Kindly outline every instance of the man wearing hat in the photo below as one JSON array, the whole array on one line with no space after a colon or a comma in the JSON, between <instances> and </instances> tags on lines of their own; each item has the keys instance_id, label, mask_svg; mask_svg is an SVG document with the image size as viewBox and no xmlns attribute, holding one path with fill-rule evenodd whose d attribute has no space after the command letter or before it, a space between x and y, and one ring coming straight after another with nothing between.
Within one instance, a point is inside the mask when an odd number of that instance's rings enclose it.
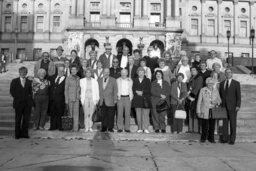
<instances>
[{"instance_id":1,"label":"man wearing hat","mask_svg":"<svg viewBox=\"0 0 256 171\"><path fill-rule=\"evenodd\" d=\"M66 58L63 54L64 48L63 50L62 46L58 46L56 50L57 54L57 56L52 59L57 69L60 65L64 66L64 65Z\"/></svg>"},{"instance_id":2,"label":"man wearing hat","mask_svg":"<svg viewBox=\"0 0 256 171\"><path fill-rule=\"evenodd\" d=\"M116 56L115 55L111 53L112 49L111 45L106 45L105 47L105 51L99 58L99 59L101 62L103 66L101 67L106 68L111 68L112 66L112 62L115 57L116 59Z\"/></svg>"},{"instance_id":3,"label":"man wearing hat","mask_svg":"<svg viewBox=\"0 0 256 171\"><path fill-rule=\"evenodd\" d=\"M212 71L213 69L213 64L215 63L219 63L221 67L220 66L221 71L223 69L223 65L221 59L220 60L217 56L217 52L215 50L211 50L209 53L211 57L212 58L210 58L206 60L207 68L207 69Z\"/></svg>"}]
</instances>

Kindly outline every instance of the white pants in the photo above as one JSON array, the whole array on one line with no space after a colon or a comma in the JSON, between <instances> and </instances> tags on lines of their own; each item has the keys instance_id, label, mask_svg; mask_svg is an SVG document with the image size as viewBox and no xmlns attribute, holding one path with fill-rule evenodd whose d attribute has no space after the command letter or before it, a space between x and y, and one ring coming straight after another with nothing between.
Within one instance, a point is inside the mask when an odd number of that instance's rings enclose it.
<instances>
[{"instance_id":1,"label":"white pants","mask_svg":"<svg viewBox=\"0 0 256 171\"><path fill-rule=\"evenodd\" d=\"M92 116L95 110L95 106L92 100L92 99L85 98L84 104L83 105L84 115L84 119L85 131L88 131L91 127L92 129L93 124L92 120Z\"/></svg>"}]
</instances>

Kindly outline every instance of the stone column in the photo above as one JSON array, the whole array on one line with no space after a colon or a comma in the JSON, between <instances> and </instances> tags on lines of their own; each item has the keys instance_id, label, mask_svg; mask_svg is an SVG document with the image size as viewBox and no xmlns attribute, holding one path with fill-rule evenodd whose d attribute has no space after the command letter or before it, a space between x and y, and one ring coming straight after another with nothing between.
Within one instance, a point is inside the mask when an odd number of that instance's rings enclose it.
<instances>
[{"instance_id":1,"label":"stone column","mask_svg":"<svg viewBox=\"0 0 256 171\"><path fill-rule=\"evenodd\" d=\"M143 0L142 3L141 7L142 11L142 17L138 19L137 20L134 24L136 28L137 27L149 27L149 20L148 11L149 1L147 0Z\"/></svg>"},{"instance_id":2,"label":"stone column","mask_svg":"<svg viewBox=\"0 0 256 171\"><path fill-rule=\"evenodd\" d=\"M167 18L173 17L172 16L172 0L166 0L167 9L166 16L167 14Z\"/></svg>"},{"instance_id":3,"label":"stone column","mask_svg":"<svg viewBox=\"0 0 256 171\"><path fill-rule=\"evenodd\" d=\"M52 24L52 20L51 9L51 0L48 0L49 5L48 3L49 6L48 11L48 22L49 20L48 25L48 32L52 32L52 26L51 28ZM50 33L48 38L50 39Z\"/></svg>"},{"instance_id":4,"label":"stone column","mask_svg":"<svg viewBox=\"0 0 256 171\"><path fill-rule=\"evenodd\" d=\"M234 0L233 3L233 10L234 8L233 13L233 18L234 16L233 22L234 20L233 30L234 34L233 43L236 44L236 38L240 37L239 36L239 31L238 27L239 29L239 25L238 12L239 14L238 0Z\"/></svg>"},{"instance_id":5,"label":"stone column","mask_svg":"<svg viewBox=\"0 0 256 171\"><path fill-rule=\"evenodd\" d=\"M35 0L31 0L32 8L32 12L30 16L28 18L28 29L29 27L28 31L30 32L33 32L34 31L35 17Z\"/></svg>"},{"instance_id":6,"label":"stone column","mask_svg":"<svg viewBox=\"0 0 256 171\"><path fill-rule=\"evenodd\" d=\"M179 0L166 0L167 10L166 16L167 14L166 21L166 27L171 28L180 28L179 13Z\"/></svg>"},{"instance_id":7,"label":"stone column","mask_svg":"<svg viewBox=\"0 0 256 171\"><path fill-rule=\"evenodd\" d=\"M111 5L117 2L112 2L111 4L111 0L102 0L102 9L101 22L101 26L110 27L114 27L115 25L115 18L114 14L113 16L109 16L111 15ZM112 0L114 1L116 0Z\"/></svg>"},{"instance_id":8,"label":"stone column","mask_svg":"<svg viewBox=\"0 0 256 171\"><path fill-rule=\"evenodd\" d=\"M110 0L111 2L111 16L115 16L116 4L116 0Z\"/></svg>"},{"instance_id":9,"label":"stone column","mask_svg":"<svg viewBox=\"0 0 256 171\"><path fill-rule=\"evenodd\" d=\"M0 0L0 26L1 24L0 28L0 32L4 31L3 30L2 25L3 27L2 18L2 14L3 4L3 0Z\"/></svg>"},{"instance_id":10,"label":"stone column","mask_svg":"<svg viewBox=\"0 0 256 171\"><path fill-rule=\"evenodd\" d=\"M256 25L255 24L255 14L256 16L255 10L256 10L255 6L255 2L253 1L251 1L249 2L250 6L250 23L249 27L250 25L249 31L252 27L253 28L255 29Z\"/></svg>"},{"instance_id":11,"label":"stone column","mask_svg":"<svg viewBox=\"0 0 256 171\"><path fill-rule=\"evenodd\" d=\"M142 6L143 12L143 17L146 18L147 17L148 19L148 0L143 0L143 8Z\"/></svg>"},{"instance_id":12,"label":"stone column","mask_svg":"<svg viewBox=\"0 0 256 171\"><path fill-rule=\"evenodd\" d=\"M142 3L141 5L142 0L135 0L135 16L138 17L136 16L141 17L141 13Z\"/></svg>"},{"instance_id":13,"label":"stone column","mask_svg":"<svg viewBox=\"0 0 256 171\"><path fill-rule=\"evenodd\" d=\"M221 10L222 0L218 0L217 3L217 12L218 10L217 15L218 13L217 20L217 33L219 38L223 36L224 33L223 32L222 20L221 16L222 12Z\"/></svg>"},{"instance_id":14,"label":"stone column","mask_svg":"<svg viewBox=\"0 0 256 171\"><path fill-rule=\"evenodd\" d=\"M76 16L77 14L77 10L76 12L77 8L77 0L71 0L71 14L72 16Z\"/></svg>"},{"instance_id":15,"label":"stone column","mask_svg":"<svg viewBox=\"0 0 256 171\"><path fill-rule=\"evenodd\" d=\"M111 14L111 4L110 0L107 0L107 16L110 16Z\"/></svg>"},{"instance_id":16,"label":"stone column","mask_svg":"<svg viewBox=\"0 0 256 171\"><path fill-rule=\"evenodd\" d=\"M18 6L19 0L14 0L13 3L13 8L14 12L13 19L13 28L12 28L14 32L16 28L17 29L19 30L19 26L18 21L19 23L18 14Z\"/></svg>"},{"instance_id":17,"label":"stone column","mask_svg":"<svg viewBox=\"0 0 256 171\"><path fill-rule=\"evenodd\" d=\"M201 36L203 37L205 34L205 25L204 25L206 21L205 20L205 13L206 15L205 10L206 12L205 7L206 9L205 2L207 0L201 0Z\"/></svg>"},{"instance_id":18,"label":"stone column","mask_svg":"<svg viewBox=\"0 0 256 171\"><path fill-rule=\"evenodd\" d=\"M102 15L105 16L107 15L107 0L102 0L102 5L101 3L102 7L101 5L102 9Z\"/></svg>"},{"instance_id":19,"label":"stone column","mask_svg":"<svg viewBox=\"0 0 256 171\"><path fill-rule=\"evenodd\" d=\"M174 0L174 9L175 7L174 12L174 17L179 17L180 16L179 11L179 0Z\"/></svg>"},{"instance_id":20,"label":"stone column","mask_svg":"<svg viewBox=\"0 0 256 171\"><path fill-rule=\"evenodd\" d=\"M78 2L77 9L77 15L80 16L84 16L84 8L85 0L78 0L77 4Z\"/></svg>"}]
</instances>

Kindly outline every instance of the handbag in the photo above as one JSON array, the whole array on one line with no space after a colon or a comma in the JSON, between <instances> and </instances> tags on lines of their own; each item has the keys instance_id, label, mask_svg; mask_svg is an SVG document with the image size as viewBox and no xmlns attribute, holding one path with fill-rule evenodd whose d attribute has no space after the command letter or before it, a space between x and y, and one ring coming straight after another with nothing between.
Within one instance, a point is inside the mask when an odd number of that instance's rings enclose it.
<instances>
[{"instance_id":1,"label":"handbag","mask_svg":"<svg viewBox=\"0 0 256 171\"><path fill-rule=\"evenodd\" d=\"M178 105L174 115L175 120L176 119L186 119L187 115L185 109L184 111L184 107L181 107L179 108L180 105Z\"/></svg>"},{"instance_id":2,"label":"handbag","mask_svg":"<svg viewBox=\"0 0 256 171\"><path fill-rule=\"evenodd\" d=\"M143 100L143 108L151 108L152 106L151 102L150 97L145 97L144 95Z\"/></svg>"},{"instance_id":3,"label":"handbag","mask_svg":"<svg viewBox=\"0 0 256 171\"><path fill-rule=\"evenodd\" d=\"M226 119L227 117L227 112L226 108L219 106L217 106L211 109L211 119Z\"/></svg>"},{"instance_id":4,"label":"handbag","mask_svg":"<svg viewBox=\"0 0 256 171\"><path fill-rule=\"evenodd\" d=\"M101 110L100 105L98 105L97 103L96 108L92 116L92 122L95 122L93 123L97 122L101 122L102 118L101 114Z\"/></svg>"},{"instance_id":5,"label":"handbag","mask_svg":"<svg viewBox=\"0 0 256 171\"><path fill-rule=\"evenodd\" d=\"M169 108L168 104L166 100L160 99L156 105L156 109L157 113L161 113L169 109Z\"/></svg>"},{"instance_id":6,"label":"handbag","mask_svg":"<svg viewBox=\"0 0 256 171\"><path fill-rule=\"evenodd\" d=\"M73 117L70 116L68 107L67 105L65 111L64 116L61 117L61 126L62 130L67 131L72 130L73 128Z\"/></svg>"}]
</instances>

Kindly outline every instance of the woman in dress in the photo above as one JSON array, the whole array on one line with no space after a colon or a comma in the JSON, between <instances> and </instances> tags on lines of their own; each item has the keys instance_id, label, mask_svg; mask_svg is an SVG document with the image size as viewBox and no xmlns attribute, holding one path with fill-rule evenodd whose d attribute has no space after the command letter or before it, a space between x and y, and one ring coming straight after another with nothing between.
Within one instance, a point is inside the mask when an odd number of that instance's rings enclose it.
<instances>
[{"instance_id":1,"label":"woman in dress","mask_svg":"<svg viewBox=\"0 0 256 171\"><path fill-rule=\"evenodd\" d=\"M92 78L92 70L91 68L87 68L85 71L85 78L84 78L80 80L81 98L81 103L83 107L84 115L84 119L85 131L88 132L88 131L92 132L93 130L92 128L93 124L92 120L92 116L95 110L97 104L99 100L99 87L98 83L96 79Z\"/></svg>"}]
</instances>

